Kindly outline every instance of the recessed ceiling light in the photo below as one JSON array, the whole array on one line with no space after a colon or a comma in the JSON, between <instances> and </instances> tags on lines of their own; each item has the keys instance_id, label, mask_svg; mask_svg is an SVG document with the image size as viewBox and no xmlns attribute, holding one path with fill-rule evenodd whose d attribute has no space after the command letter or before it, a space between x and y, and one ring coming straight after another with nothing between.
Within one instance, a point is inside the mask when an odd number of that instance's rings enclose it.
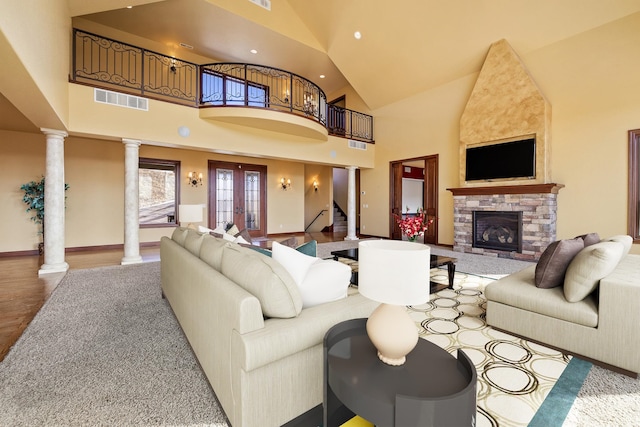
<instances>
[{"instance_id":1,"label":"recessed ceiling light","mask_svg":"<svg viewBox=\"0 0 640 427\"><path fill-rule=\"evenodd\" d=\"M257 50L256 49L252 49L251 48L250 53L255 54L257 54Z\"/></svg>"},{"instance_id":2,"label":"recessed ceiling light","mask_svg":"<svg viewBox=\"0 0 640 427\"><path fill-rule=\"evenodd\" d=\"M354 38L359 39L357 40L361 39L362 35L359 31L355 31L354 34Z\"/></svg>"},{"instance_id":3,"label":"recessed ceiling light","mask_svg":"<svg viewBox=\"0 0 640 427\"><path fill-rule=\"evenodd\" d=\"M323 75L322 73L319 77L322 79L326 78L325 77L324 73Z\"/></svg>"},{"instance_id":4,"label":"recessed ceiling light","mask_svg":"<svg viewBox=\"0 0 640 427\"><path fill-rule=\"evenodd\" d=\"M125 8L129 9L132 9L133 6L130 5Z\"/></svg>"}]
</instances>

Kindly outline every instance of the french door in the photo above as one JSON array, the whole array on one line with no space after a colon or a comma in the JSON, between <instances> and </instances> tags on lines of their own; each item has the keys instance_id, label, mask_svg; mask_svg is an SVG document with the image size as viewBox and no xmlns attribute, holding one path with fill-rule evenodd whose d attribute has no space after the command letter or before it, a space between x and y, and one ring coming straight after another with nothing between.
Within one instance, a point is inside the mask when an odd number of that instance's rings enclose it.
<instances>
[{"instance_id":1,"label":"french door","mask_svg":"<svg viewBox=\"0 0 640 427\"><path fill-rule=\"evenodd\" d=\"M267 168L263 165L258 165L213 161L209 161L209 228L215 228L221 226L225 227L233 223L241 230L246 229L251 236L266 236L266 184Z\"/></svg>"}]
</instances>

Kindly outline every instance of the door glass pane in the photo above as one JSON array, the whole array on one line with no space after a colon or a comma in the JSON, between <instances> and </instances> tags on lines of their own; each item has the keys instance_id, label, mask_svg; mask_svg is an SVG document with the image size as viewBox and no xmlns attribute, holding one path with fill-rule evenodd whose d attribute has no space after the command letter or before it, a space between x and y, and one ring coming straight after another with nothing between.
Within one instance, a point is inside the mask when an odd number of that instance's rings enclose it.
<instances>
[{"instance_id":1,"label":"door glass pane","mask_svg":"<svg viewBox=\"0 0 640 427\"><path fill-rule=\"evenodd\" d=\"M216 227L221 226L226 227L226 225L233 222L233 207L234 203L233 196L233 189L234 185L233 178L233 170L223 169L216 169Z\"/></svg>"},{"instance_id":2,"label":"door glass pane","mask_svg":"<svg viewBox=\"0 0 640 427\"><path fill-rule=\"evenodd\" d=\"M260 172L254 171L245 171L245 225L248 230L256 230L260 229Z\"/></svg>"}]
</instances>

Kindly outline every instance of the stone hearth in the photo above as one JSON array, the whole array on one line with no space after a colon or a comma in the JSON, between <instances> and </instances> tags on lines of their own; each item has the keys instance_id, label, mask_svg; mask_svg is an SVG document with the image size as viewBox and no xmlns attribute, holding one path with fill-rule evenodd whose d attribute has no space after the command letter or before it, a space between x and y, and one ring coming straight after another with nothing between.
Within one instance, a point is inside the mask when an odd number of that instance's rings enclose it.
<instances>
[{"instance_id":1,"label":"stone hearth","mask_svg":"<svg viewBox=\"0 0 640 427\"><path fill-rule=\"evenodd\" d=\"M557 184L538 184L525 186L477 187L454 188L448 189L454 196L454 251L514 259L536 261L548 245L556 239L557 192L564 186ZM503 251L492 249L473 247L473 211L484 211L488 212L505 211L522 212L522 251Z\"/></svg>"}]
</instances>

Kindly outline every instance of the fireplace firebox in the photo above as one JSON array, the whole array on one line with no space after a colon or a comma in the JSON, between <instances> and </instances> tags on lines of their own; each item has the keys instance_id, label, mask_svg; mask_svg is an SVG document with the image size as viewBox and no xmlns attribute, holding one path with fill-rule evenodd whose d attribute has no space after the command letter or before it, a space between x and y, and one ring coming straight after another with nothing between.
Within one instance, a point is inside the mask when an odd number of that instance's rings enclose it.
<instances>
[{"instance_id":1,"label":"fireplace firebox","mask_svg":"<svg viewBox=\"0 0 640 427\"><path fill-rule=\"evenodd\" d=\"M522 211L473 211L472 221L473 225L473 237L472 246L476 248L480 248L522 253Z\"/></svg>"}]
</instances>

